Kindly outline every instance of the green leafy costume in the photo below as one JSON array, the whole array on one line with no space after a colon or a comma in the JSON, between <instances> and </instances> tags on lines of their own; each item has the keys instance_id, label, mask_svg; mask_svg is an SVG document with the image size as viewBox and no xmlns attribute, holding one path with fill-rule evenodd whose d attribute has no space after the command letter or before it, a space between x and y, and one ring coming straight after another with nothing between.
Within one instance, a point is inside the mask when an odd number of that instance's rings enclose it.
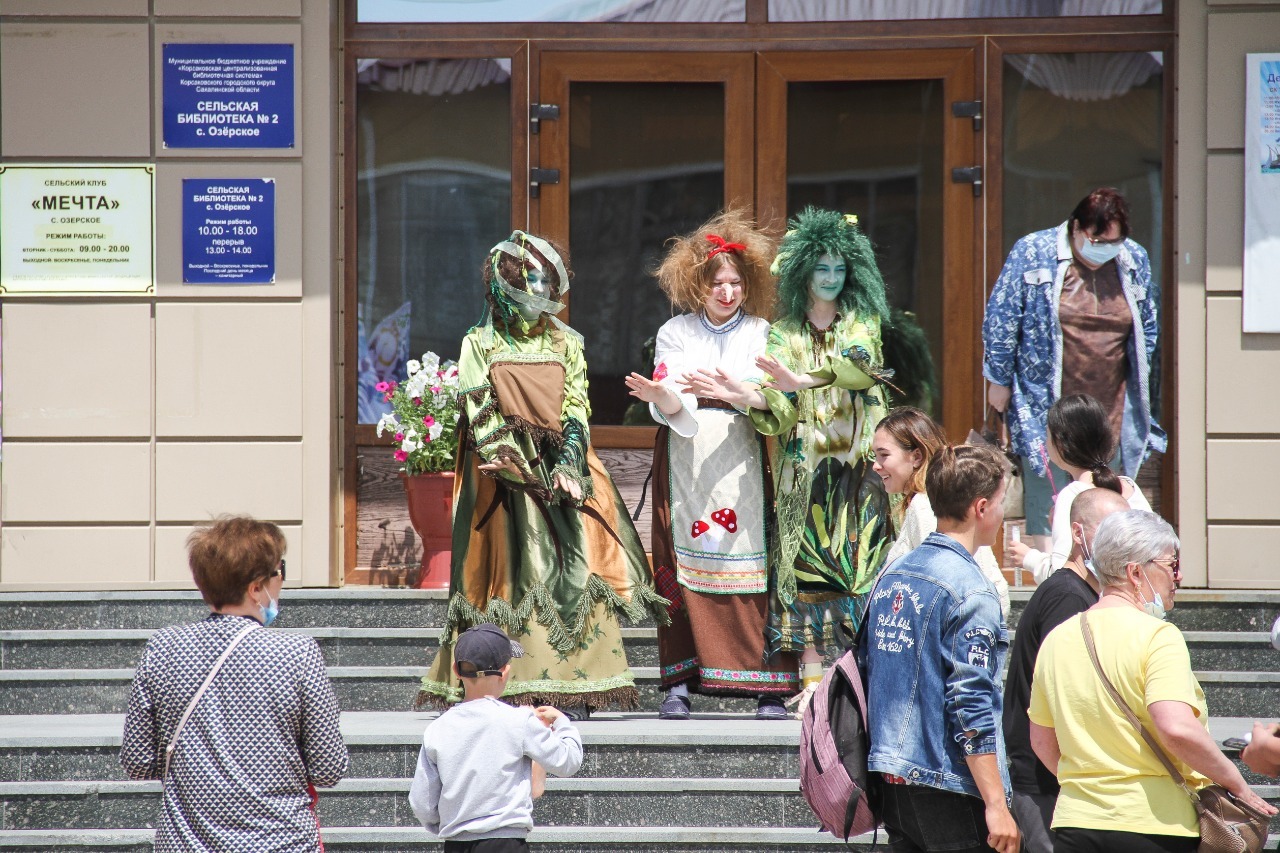
<instances>
[{"instance_id":1,"label":"green leafy costume","mask_svg":"<svg viewBox=\"0 0 1280 853\"><path fill-rule=\"evenodd\" d=\"M880 477L872 469L874 431L889 407L881 339L881 318L888 314L883 286L869 241L856 229L856 219L810 208L793 222L775 263L784 318L772 325L766 351L794 372L817 378L817 387L792 393L763 389L768 408L750 412L758 432L778 438L773 449L777 535L773 537L770 564L776 578L766 635L769 651L826 650L827 644L839 639L837 624L856 630L865 596L877 575L890 542L889 500ZM809 301L808 284L818 257L826 253L844 259L848 267L846 283L837 302L839 312L830 327L819 331L805 316Z\"/></svg>"},{"instance_id":2,"label":"green leafy costume","mask_svg":"<svg viewBox=\"0 0 1280 853\"><path fill-rule=\"evenodd\" d=\"M651 569L625 506L589 441L586 367L581 340L571 329L551 323L544 314L531 323L516 312L500 312L470 331L463 342L459 364L463 443L456 468L450 600L439 654L422 683L417 704L443 707L462 698L460 682L452 670L454 637L463 630L481 622L494 622L520 641L526 654L511 661L512 671L503 699L519 704L632 708L638 705L634 679L626 660L617 617L666 619L665 601L653 591ZM582 500L575 500L555 484L557 473L582 488ZM545 256L552 247L518 231L506 245L527 241ZM516 470L480 471L480 464L507 463Z\"/></svg>"}]
</instances>

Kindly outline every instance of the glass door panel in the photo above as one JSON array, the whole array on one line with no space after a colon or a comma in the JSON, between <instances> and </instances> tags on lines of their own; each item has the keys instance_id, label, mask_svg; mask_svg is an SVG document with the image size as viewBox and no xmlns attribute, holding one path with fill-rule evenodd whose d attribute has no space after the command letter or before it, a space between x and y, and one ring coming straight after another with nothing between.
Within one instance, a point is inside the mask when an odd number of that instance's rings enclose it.
<instances>
[{"instance_id":1,"label":"glass door panel","mask_svg":"<svg viewBox=\"0 0 1280 853\"><path fill-rule=\"evenodd\" d=\"M575 287L571 290L573 326L585 336L593 424L654 426L646 407L627 395L622 379L632 370L648 374L652 367L652 338L672 312L653 275L668 237L692 229L715 213L724 204L724 86L720 83L653 83L571 82L570 87L570 241Z\"/></svg>"},{"instance_id":2,"label":"glass door panel","mask_svg":"<svg viewBox=\"0 0 1280 853\"><path fill-rule=\"evenodd\" d=\"M787 217L793 216L809 205L855 214L874 247L892 306L912 312L926 332L934 358L938 392L930 402L918 401L939 418L946 387L943 358L942 225L944 104L941 79L916 80L791 82L787 94Z\"/></svg>"},{"instance_id":3,"label":"glass door panel","mask_svg":"<svg viewBox=\"0 0 1280 853\"><path fill-rule=\"evenodd\" d=\"M951 169L978 165L978 135L971 120L952 117L951 103L977 99L975 54L969 48L923 51L875 51L831 53L761 53L757 64L757 216L781 232L786 219L810 204L855 214L874 245L893 306L913 312L926 334L933 357L938 391L928 406L955 440L960 440L981 415L979 330L983 293L976 243L981 201L970 184L952 183Z\"/></svg>"},{"instance_id":4,"label":"glass door panel","mask_svg":"<svg viewBox=\"0 0 1280 853\"><path fill-rule=\"evenodd\" d=\"M566 320L585 337L594 442L603 446L651 447L653 423L644 406L633 406L622 379L633 370L648 372L652 364L651 339L673 312L653 277L666 239L694 228L732 200L749 205L753 196L752 142L753 60L748 54L591 54L546 52L542 54L540 102L561 105L560 119L544 122L538 143L540 166L560 169L560 183L541 185L534 228L568 246L574 277Z\"/></svg>"}]
</instances>

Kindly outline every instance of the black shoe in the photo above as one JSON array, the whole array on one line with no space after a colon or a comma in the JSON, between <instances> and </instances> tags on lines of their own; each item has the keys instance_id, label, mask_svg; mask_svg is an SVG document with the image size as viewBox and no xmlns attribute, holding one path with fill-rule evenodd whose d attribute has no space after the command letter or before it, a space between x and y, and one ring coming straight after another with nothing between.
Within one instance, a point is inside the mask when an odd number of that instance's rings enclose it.
<instances>
[{"instance_id":1,"label":"black shoe","mask_svg":"<svg viewBox=\"0 0 1280 853\"><path fill-rule=\"evenodd\" d=\"M573 722L581 722L589 720L591 712L590 706L585 705L576 707L560 709L565 716Z\"/></svg>"},{"instance_id":2,"label":"black shoe","mask_svg":"<svg viewBox=\"0 0 1280 853\"><path fill-rule=\"evenodd\" d=\"M758 701L756 720L784 720L791 719L791 715L786 709L783 701L775 697L761 696Z\"/></svg>"},{"instance_id":3,"label":"black shoe","mask_svg":"<svg viewBox=\"0 0 1280 853\"><path fill-rule=\"evenodd\" d=\"M672 720L686 720L690 718L691 703L689 697L669 694L661 703L658 713L659 719Z\"/></svg>"}]
</instances>

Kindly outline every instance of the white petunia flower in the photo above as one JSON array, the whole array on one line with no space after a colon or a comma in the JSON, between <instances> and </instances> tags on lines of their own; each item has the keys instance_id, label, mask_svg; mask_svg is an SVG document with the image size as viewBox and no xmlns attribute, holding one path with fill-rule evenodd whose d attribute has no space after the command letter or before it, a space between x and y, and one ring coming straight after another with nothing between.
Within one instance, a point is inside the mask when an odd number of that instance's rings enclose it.
<instances>
[{"instance_id":1,"label":"white petunia flower","mask_svg":"<svg viewBox=\"0 0 1280 853\"><path fill-rule=\"evenodd\" d=\"M376 435L381 436L385 431L398 432L399 423L393 413L386 413L380 419L377 425Z\"/></svg>"},{"instance_id":2,"label":"white petunia flower","mask_svg":"<svg viewBox=\"0 0 1280 853\"><path fill-rule=\"evenodd\" d=\"M401 449L407 452L411 452L417 449L420 445L411 437L407 436L401 444Z\"/></svg>"},{"instance_id":3,"label":"white petunia flower","mask_svg":"<svg viewBox=\"0 0 1280 853\"><path fill-rule=\"evenodd\" d=\"M431 425L428 429L429 438L434 441L439 438L443 431L443 426L438 422Z\"/></svg>"},{"instance_id":4,"label":"white petunia flower","mask_svg":"<svg viewBox=\"0 0 1280 853\"><path fill-rule=\"evenodd\" d=\"M418 373L422 368L422 364L416 360L410 359L406 365L407 371L409 376L412 376Z\"/></svg>"}]
</instances>

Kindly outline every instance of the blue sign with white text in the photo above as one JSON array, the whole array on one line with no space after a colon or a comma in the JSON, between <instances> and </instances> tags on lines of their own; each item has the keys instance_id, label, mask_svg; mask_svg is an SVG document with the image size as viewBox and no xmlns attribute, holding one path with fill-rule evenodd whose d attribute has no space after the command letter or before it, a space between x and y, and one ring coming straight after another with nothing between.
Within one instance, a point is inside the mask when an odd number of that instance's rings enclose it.
<instances>
[{"instance_id":1,"label":"blue sign with white text","mask_svg":"<svg viewBox=\"0 0 1280 853\"><path fill-rule=\"evenodd\" d=\"M275 282L275 182L271 179L198 179L183 179L183 282L194 284L262 284Z\"/></svg>"},{"instance_id":2,"label":"blue sign with white text","mask_svg":"<svg viewBox=\"0 0 1280 853\"><path fill-rule=\"evenodd\" d=\"M165 148L291 148L295 146L294 111L294 44L199 44L175 43L163 45L163 143Z\"/></svg>"}]
</instances>

